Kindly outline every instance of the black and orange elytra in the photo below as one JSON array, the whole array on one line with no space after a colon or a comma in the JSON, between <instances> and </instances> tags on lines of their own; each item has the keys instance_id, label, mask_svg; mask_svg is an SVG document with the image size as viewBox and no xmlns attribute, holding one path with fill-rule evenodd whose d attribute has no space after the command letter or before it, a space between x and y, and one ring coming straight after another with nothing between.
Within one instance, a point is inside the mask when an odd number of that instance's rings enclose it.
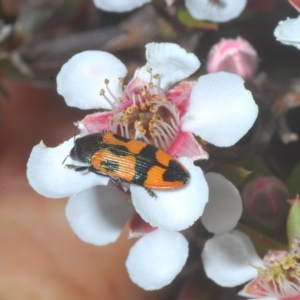
<instances>
[{"instance_id":1,"label":"black and orange elytra","mask_svg":"<svg viewBox=\"0 0 300 300\"><path fill-rule=\"evenodd\" d=\"M186 168L175 158L163 151L141 140L128 139L111 132L98 133L90 134L75 140L75 144L70 153L70 157L74 160L89 164L89 166L85 166L65 165L77 171L82 171L87 170L100 175L108 176L113 182L117 184L122 182L135 184L145 187L153 197L155 194L149 189L172 189L180 187L187 183L190 176Z\"/></svg>"}]
</instances>

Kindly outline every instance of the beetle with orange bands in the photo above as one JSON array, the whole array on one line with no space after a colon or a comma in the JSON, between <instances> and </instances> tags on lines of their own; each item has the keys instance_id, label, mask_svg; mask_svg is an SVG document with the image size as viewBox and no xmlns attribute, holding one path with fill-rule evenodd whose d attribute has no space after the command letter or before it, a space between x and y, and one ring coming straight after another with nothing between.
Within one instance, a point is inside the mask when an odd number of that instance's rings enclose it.
<instances>
[{"instance_id":1,"label":"beetle with orange bands","mask_svg":"<svg viewBox=\"0 0 300 300\"><path fill-rule=\"evenodd\" d=\"M66 165L67 167L76 171L82 171L86 170L100 175L107 176L116 184L123 182L143 186L148 191L151 196L156 196L152 189L172 189L180 187L187 183L190 176L186 168L175 158L160 149L141 140L128 139L116 134L112 132L104 132L90 134L76 139L74 147L70 150L70 157L74 160L89 164L89 166Z\"/></svg>"}]
</instances>

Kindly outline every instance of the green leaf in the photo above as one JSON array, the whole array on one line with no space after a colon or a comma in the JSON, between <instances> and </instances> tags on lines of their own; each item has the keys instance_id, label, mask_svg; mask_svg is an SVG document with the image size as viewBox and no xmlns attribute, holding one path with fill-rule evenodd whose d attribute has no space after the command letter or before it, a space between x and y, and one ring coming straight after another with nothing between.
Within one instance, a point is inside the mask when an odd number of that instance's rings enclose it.
<instances>
[{"instance_id":1,"label":"green leaf","mask_svg":"<svg viewBox=\"0 0 300 300\"><path fill-rule=\"evenodd\" d=\"M18 25L18 32L21 36L26 37L32 37L38 27L46 20L51 16L53 9L51 6L29 6L22 10L22 11L20 15L19 14Z\"/></svg>"},{"instance_id":2,"label":"green leaf","mask_svg":"<svg viewBox=\"0 0 300 300\"><path fill-rule=\"evenodd\" d=\"M187 9L183 8L180 8L177 13L178 20L184 25L190 27L194 28L209 29L217 30L218 28L218 24L216 23L205 21L198 20L193 18L190 14Z\"/></svg>"},{"instance_id":3,"label":"green leaf","mask_svg":"<svg viewBox=\"0 0 300 300\"><path fill-rule=\"evenodd\" d=\"M250 238L254 245L256 250L260 257L262 257L270 250L278 249L279 250L288 250L288 246L284 244L275 239L271 238L256 230L243 223L239 222L237 227L236 228L244 233Z\"/></svg>"},{"instance_id":4,"label":"green leaf","mask_svg":"<svg viewBox=\"0 0 300 300\"><path fill-rule=\"evenodd\" d=\"M291 173L286 183L288 189L291 196L294 197L299 194L300 194L300 163L298 163Z\"/></svg>"},{"instance_id":5,"label":"green leaf","mask_svg":"<svg viewBox=\"0 0 300 300\"><path fill-rule=\"evenodd\" d=\"M288 215L287 224L287 233L289 245L291 246L294 240L294 238L300 239L300 198L297 197L296 199L290 201L291 205L291 207Z\"/></svg>"},{"instance_id":6,"label":"green leaf","mask_svg":"<svg viewBox=\"0 0 300 300\"><path fill-rule=\"evenodd\" d=\"M225 177L227 179L234 185L237 187L241 184L243 183L243 182L248 176L252 172L247 170L242 167L228 164L224 164L216 167L211 170L211 171L219 173Z\"/></svg>"},{"instance_id":7,"label":"green leaf","mask_svg":"<svg viewBox=\"0 0 300 300\"><path fill-rule=\"evenodd\" d=\"M252 161L248 163L243 165L243 167L254 172L254 173L258 174L262 176L270 176L274 175L272 173L266 164L260 156L256 156Z\"/></svg>"}]
</instances>

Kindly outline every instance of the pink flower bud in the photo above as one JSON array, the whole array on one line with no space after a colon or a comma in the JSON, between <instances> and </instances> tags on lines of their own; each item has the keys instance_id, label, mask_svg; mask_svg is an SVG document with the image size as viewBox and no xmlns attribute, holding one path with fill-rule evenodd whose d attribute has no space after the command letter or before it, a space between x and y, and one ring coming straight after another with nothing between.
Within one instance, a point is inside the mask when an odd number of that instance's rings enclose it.
<instances>
[{"instance_id":1,"label":"pink flower bud","mask_svg":"<svg viewBox=\"0 0 300 300\"><path fill-rule=\"evenodd\" d=\"M289 197L287 188L283 182L275 177L260 177L247 184L242 194L242 197L246 210L253 215L260 218L272 218L277 216L281 216L287 213L288 206L287 201Z\"/></svg>"},{"instance_id":2,"label":"pink flower bud","mask_svg":"<svg viewBox=\"0 0 300 300\"><path fill-rule=\"evenodd\" d=\"M275 10L277 3L278 5L277 0L267 0L263 1L259 0L252 0L247 3L247 10L258 11L264 11L271 12Z\"/></svg>"},{"instance_id":3,"label":"pink flower bud","mask_svg":"<svg viewBox=\"0 0 300 300\"><path fill-rule=\"evenodd\" d=\"M209 73L224 71L236 74L240 76L245 80L246 80L252 77L257 68L258 61L256 52L252 45L251 45L245 40L239 37L236 39L221 39L221 41L213 46L210 51L208 57L208 61L207 68Z\"/></svg>"}]
</instances>

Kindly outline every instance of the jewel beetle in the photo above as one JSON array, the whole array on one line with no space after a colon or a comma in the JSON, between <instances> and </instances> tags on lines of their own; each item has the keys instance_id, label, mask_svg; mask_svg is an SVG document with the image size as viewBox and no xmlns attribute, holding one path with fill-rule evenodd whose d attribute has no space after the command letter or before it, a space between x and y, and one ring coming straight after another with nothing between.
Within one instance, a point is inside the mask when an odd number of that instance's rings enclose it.
<instances>
[{"instance_id":1,"label":"jewel beetle","mask_svg":"<svg viewBox=\"0 0 300 300\"><path fill-rule=\"evenodd\" d=\"M100 175L107 176L116 184L123 182L142 186L148 191L151 196L156 196L152 189L172 189L180 187L187 183L190 177L188 170L175 158L160 149L141 140L129 139L109 131L106 132L89 134L76 139L74 147L71 150L69 155L73 160L88 164L88 166L72 165L67 164L66 167L79 171L83 171L87 170Z\"/></svg>"}]
</instances>

